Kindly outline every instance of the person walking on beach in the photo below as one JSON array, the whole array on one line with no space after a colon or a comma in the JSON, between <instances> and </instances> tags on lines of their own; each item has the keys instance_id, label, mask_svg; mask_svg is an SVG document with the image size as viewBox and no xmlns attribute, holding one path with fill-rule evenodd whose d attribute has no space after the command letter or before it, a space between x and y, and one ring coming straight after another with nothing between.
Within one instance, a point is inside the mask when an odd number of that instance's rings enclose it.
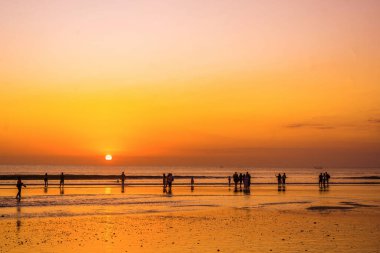
<instances>
[{"instance_id":1,"label":"person walking on beach","mask_svg":"<svg viewBox=\"0 0 380 253\"><path fill-rule=\"evenodd\" d=\"M239 176L236 171L233 176L234 183L235 187L235 193L237 190L237 185L239 181Z\"/></svg>"},{"instance_id":2,"label":"person walking on beach","mask_svg":"<svg viewBox=\"0 0 380 253\"><path fill-rule=\"evenodd\" d=\"M64 173L62 172L60 176L60 189L62 187L63 189L64 185Z\"/></svg>"},{"instance_id":3,"label":"person walking on beach","mask_svg":"<svg viewBox=\"0 0 380 253\"><path fill-rule=\"evenodd\" d=\"M16 200L17 198L19 202L21 199L21 193L22 187L26 187L26 186L22 181L20 176L18 176L16 187L17 187L18 191L17 195L16 196Z\"/></svg>"},{"instance_id":4,"label":"person walking on beach","mask_svg":"<svg viewBox=\"0 0 380 253\"><path fill-rule=\"evenodd\" d=\"M48 177L47 173L45 173L44 178L44 187L47 188L48 186Z\"/></svg>"},{"instance_id":5,"label":"person walking on beach","mask_svg":"<svg viewBox=\"0 0 380 253\"><path fill-rule=\"evenodd\" d=\"M228 176L228 185L230 188L231 182L231 176Z\"/></svg>"},{"instance_id":6,"label":"person walking on beach","mask_svg":"<svg viewBox=\"0 0 380 253\"><path fill-rule=\"evenodd\" d=\"M172 182L174 181L174 177L173 177L172 173L169 173L166 179L167 181L168 189L168 193L172 193Z\"/></svg>"}]
</instances>

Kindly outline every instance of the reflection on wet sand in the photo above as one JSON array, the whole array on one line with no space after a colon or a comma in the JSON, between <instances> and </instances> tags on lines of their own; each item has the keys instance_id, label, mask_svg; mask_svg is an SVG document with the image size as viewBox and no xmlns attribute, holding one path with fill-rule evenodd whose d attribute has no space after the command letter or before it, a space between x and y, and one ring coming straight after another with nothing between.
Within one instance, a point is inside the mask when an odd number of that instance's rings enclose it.
<instances>
[{"instance_id":1,"label":"reflection on wet sand","mask_svg":"<svg viewBox=\"0 0 380 253\"><path fill-rule=\"evenodd\" d=\"M17 231L19 231L21 226L21 207L19 202L17 205L17 219L16 223Z\"/></svg>"}]
</instances>

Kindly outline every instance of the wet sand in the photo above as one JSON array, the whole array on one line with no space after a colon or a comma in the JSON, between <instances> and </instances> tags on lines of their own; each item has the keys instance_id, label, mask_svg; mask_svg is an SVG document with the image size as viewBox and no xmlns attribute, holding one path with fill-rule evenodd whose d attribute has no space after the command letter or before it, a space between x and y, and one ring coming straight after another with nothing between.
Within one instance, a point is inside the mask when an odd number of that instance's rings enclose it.
<instances>
[{"instance_id":1,"label":"wet sand","mask_svg":"<svg viewBox=\"0 0 380 253\"><path fill-rule=\"evenodd\" d=\"M227 188L196 187L193 192L187 187L176 187L171 195L162 194L159 187L127 187L122 194L119 188L67 188L64 195L59 195L58 189L50 189L46 194L39 188L25 190L25 199L19 204L0 208L0 252L234 252L380 252L380 211L379 186L347 186L331 187L328 191L320 192L317 187L296 186L288 187L285 192L279 192L272 186L252 187L250 196L241 192L235 193ZM0 195L2 202L10 203L12 189L0 189ZM34 199L38 197L37 193L53 203L44 207L42 199L35 205ZM57 205L55 201L60 199L65 205Z\"/></svg>"}]
</instances>

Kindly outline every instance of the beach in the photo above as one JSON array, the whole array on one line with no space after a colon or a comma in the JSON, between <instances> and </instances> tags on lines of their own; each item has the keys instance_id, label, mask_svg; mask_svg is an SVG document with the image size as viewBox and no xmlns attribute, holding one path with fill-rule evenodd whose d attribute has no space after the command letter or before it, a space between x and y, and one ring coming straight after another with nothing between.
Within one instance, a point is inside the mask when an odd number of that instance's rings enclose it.
<instances>
[{"instance_id":1,"label":"beach","mask_svg":"<svg viewBox=\"0 0 380 253\"><path fill-rule=\"evenodd\" d=\"M87 252L287 252L380 252L380 210L380 185L332 185L327 189L321 191L317 185L287 185L285 191L278 191L277 185L252 185L250 194L234 191L233 187L223 186L195 186L194 191L188 186L174 186L172 194L163 193L160 186L126 186L123 193L119 186L66 186L63 193L56 187L52 186L47 191L41 186L32 186L23 189L23 198L19 204L14 198L15 188L4 186L0 187L0 233L2 237L0 243L0 252Z\"/></svg>"},{"instance_id":2,"label":"beach","mask_svg":"<svg viewBox=\"0 0 380 253\"><path fill-rule=\"evenodd\" d=\"M272 1L253 0L161 1L82 0L70 1L3 1L0 7L0 253L140 253L240 253L251 252L380 253L380 0L338 1L304 0Z\"/></svg>"}]
</instances>

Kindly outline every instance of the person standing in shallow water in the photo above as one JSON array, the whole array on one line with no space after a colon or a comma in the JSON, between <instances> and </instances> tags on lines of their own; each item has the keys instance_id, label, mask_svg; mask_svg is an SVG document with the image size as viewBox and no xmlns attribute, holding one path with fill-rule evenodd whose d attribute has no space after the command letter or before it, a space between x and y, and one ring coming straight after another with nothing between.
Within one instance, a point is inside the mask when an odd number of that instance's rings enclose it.
<instances>
[{"instance_id":1,"label":"person standing in shallow water","mask_svg":"<svg viewBox=\"0 0 380 253\"><path fill-rule=\"evenodd\" d=\"M241 172L239 175L239 179L240 191L242 189L243 175Z\"/></svg>"},{"instance_id":2,"label":"person standing in shallow water","mask_svg":"<svg viewBox=\"0 0 380 253\"><path fill-rule=\"evenodd\" d=\"M277 178L279 188L280 187L282 183L282 177L280 173L276 176Z\"/></svg>"},{"instance_id":3,"label":"person standing in shallow water","mask_svg":"<svg viewBox=\"0 0 380 253\"><path fill-rule=\"evenodd\" d=\"M329 182L330 176L326 171L325 174L325 179L327 187L329 186Z\"/></svg>"},{"instance_id":4,"label":"person standing in shallow water","mask_svg":"<svg viewBox=\"0 0 380 253\"><path fill-rule=\"evenodd\" d=\"M17 198L19 202L21 199L21 195L22 187L26 187L26 186L22 181L20 176L18 176L17 182L16 187L17 185L18 192L16 196L16 200Z\"/></svg>"},{"instance_id":5,"label":"person standing in shallow water","mask_svg":"<svg viewBox=\"0 0 380 253\"><path fill-rule=\"evenodd\" d=\"M324 172L322 175L322 184L323 188L326 188L326 175Z\"/></svg>"},{"instance_id":6,"label":"person standing in shallow water","mask_svg":"<svg viewBox=\"0 0 380 253\"><path fill-rule=\"evenodd\" d=\"M320 173L319 178L319 187L322 188L323 184L323 175L324 174Z\"/></svg>"},{"instance_id":7,"label":"person standing in shallow water","mask_svg":"<svg viewBox=\"0 0 380 253\"><path fill-rule=\"evenodd\" d=\"M234 183L235 187L235 191L237 191L237 187L239 180L239 176L236 171L233 176Z\"/></svg>"},{"instance_id":8,"label":"person standing in shallow water","mask_svg":"<svg viewBox=\"0 0 380 253\"><path fill-rule=\"evenodd\" d=\"M163 192L165 193L166 192L167 184L167 178L164 172L163 174Z\"/></svg>"},{"instance_id":9,"label":"person standing in shallow water","mask_svg":"<svg viewBox=\"0 0 380 253\"><path fill-rule=\"evenodd\" d=\"M64 173L62 172L60 176L60 187L62 187L63 189L64 185Z\"/></svg>"},{"instance_id":10,"label":"person standing in shallow water","mask_svg":"<svg viewBox=\"0 0 380 253\"><path fill-rule=\"evenodd\" d=\"M286 179L287 177L285 173L283 173L282 179L282 183L285 188L286 183Z\"/></svg>"},{"instance_id":11,"label":"person standing in shallow water","mask_svg":"<svg viewBox=\"0 0 380 253\"><path fill-rule=\"evenodd\" d=\"M174 181L174 177L173 177L172 173L169 173L166 179L167 181L168 189L168 193L172 193L172 182Z\"/></svg>"},{"instance_id":12,"label":"person standing in shallow water","mask_svg":"<svg viewBox=\"0 0 380 253\"><path fill-rule=\"evenodd\" d=\"M230 188L231 182L231 176L228 176L228 185Z\"/></svg>"},{"instance_id":13,"label":"person standing in shallow water","mask_svg":"<svg viewBox=\"0 0 380 253\"><path fill-rule=\"evenodd\" d=\"M45 173L44 178L44 187L47 188L48 186L48 177L47 173Z\"/></svg>"},{"instance_id":14,"label":"person standing in shallow water","mask_svg":"<svg viewBox=\"0 0 380 253\"><path fill-rule=\"evenodd\" d=\"M126 177L124 172L123 171L121 175L122 187L124 187L125 183L125 181Z\"/></svg>"}]
</instances>

